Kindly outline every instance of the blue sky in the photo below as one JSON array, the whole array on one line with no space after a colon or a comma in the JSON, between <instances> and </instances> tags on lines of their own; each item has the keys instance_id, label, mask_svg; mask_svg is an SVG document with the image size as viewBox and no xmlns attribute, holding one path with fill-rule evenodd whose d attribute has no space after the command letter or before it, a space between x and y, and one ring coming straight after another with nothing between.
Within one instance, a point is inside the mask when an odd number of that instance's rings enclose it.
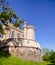
<instances>
[{"instance_id":1,"label":"blue sky","mask_svg":"<svg viewBox=\"0 0 55 65\"><path fill-rule=\"evenodd\" d=\"M27 22L27 23L35 26L36 34L35 32L36 36L36 42L37 40L40 44L42 49L43 48L47 48L55 50L55 0L9 0L10 4L10 7L15 11L19 18L20 18L20 17L25 19Z\"/></svg>"}]
</instances>

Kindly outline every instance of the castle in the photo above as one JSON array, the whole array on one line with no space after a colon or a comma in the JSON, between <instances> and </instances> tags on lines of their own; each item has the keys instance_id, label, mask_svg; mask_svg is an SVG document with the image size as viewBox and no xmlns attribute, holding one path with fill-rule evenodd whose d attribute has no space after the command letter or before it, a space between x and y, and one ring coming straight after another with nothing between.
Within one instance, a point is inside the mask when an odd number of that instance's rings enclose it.
<instances>
[{"instance_id":1,"label":"castle","mask_svg":"<svg viewBox=\"0 0 55 65\"><path fill-rule=\"evenodd\" d=\"M10 39L9 43L8 41L7 44L9 47L8 51L9 49L9 53L11 53L11 54L23 59L25 59L35 61L41 61L41 50L40 45L37 41L36 43L35 36L35 30L34 26L30 25L29 25L25 22L24 21L24 25L23 29L17 28L15 28L12 24L8 24L9 28L8 30L4 25L3 27L5 30L6 34L4 35L0 33L0 40L9 40Z\"/></svg>"}]
</instances>

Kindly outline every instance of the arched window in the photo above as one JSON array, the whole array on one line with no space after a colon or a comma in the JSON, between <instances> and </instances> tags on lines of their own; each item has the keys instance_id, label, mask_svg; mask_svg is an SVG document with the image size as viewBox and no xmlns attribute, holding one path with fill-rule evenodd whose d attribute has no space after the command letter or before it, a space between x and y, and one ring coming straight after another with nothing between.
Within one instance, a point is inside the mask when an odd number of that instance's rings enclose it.
<instances>
[{"instance_id":1,"label":"arched window","mask_svg":"<svg viewBox=\"0 0 55 65\"><path fill-rule=\"evenodd\" d=\"M17 39L18 41L20 37L20 33L18 33L17 35Z\"/></svg>"},{"instance_id":2,"label":"arched window","mask_svg":"<svg viewBox=\"0 0 55 65\"><path fill-rule=\"evenodd\" d=\"M20 38L20 33L18 33L17 38Z\"/></svg>"},{"instance_id":3,"label":"arched window","mask_svg":"<svg viewBox=\"0 0 55 65\"><path fill-rule=\"evenodd\" d=\"M0 33L0 38L3 38L3 34Z\"/></svg>"},{"instance_id":4,"label":"arched window","mask_svg":"<svg viewBox=\"0 0 55 65\"><path fill-rule=\"evenodd\" d=\"M11 39L12 38L14 38L14 31L12 31Z\"/></svg>"}]
</instances>

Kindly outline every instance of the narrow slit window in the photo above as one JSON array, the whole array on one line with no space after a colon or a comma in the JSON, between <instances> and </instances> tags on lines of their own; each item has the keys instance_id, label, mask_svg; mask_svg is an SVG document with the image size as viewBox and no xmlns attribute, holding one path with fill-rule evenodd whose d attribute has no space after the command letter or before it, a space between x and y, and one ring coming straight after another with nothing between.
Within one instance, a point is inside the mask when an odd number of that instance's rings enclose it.
<instances>
[{"instance_id":1,"label":"narrow slit window","mask_svg":"<svg viewBox=\"0 0 55 65\"><path fill-rule=\"evenodd\" d=\"M12 38L14 38L14 31L12 31L11 39Z\"/></svg>"}]
</instances>

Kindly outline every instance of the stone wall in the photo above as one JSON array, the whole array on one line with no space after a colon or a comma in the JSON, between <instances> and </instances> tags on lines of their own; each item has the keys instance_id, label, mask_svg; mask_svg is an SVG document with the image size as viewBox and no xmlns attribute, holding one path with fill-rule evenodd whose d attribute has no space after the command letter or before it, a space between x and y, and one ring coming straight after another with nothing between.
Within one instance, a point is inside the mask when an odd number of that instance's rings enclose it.
<instances>
[{"instance_id":1,"label":"stone wall","mask_svg":"<svg viewBox=\"0 0 55 65\"><path fill-rule=\"evenodd\" d=\"M40 48L36 47L24 46L16 46L13 42L12 40L8 40L1 42L0 40L0 48L4 49L4 51L10 51L8 52L12 55L14 55L21 59L26 60L37 61L41 61L41 52Z\"/></svg>"},{"instance_id":2,"label":"stone wall","mask_svg":"<svg viewBox=\"0 0 55 65\"><path fill-rule=\"evenodd\" d=\"M36 48L26 47L21 46L17 47L12 46L14 47L9 47L9 49L12 49L8 52L11 53L13 55L17 56L17 57L22 59L25 60L37 61L41 61L41 53L40 49Z\"/></svg>"}]
</instances>

